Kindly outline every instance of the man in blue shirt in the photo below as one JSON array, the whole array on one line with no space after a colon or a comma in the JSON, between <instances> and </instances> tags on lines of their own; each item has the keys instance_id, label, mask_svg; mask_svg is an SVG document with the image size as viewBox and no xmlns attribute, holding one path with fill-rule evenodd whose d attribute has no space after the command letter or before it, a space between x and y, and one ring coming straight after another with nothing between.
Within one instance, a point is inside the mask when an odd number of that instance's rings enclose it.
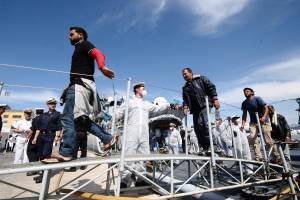
<instances>
[{"instance_id":1,"label":"man in blue shirt","mask_svg":"<svg viewBox=\"0 0 300 200\"><path fill-rule=\"evenodd\" d=\"M259 132L257 119L256 118L256 111L258 114L265 142L268 146L269 148L273 147L273 155L275 156L275 160L279 158L279 154L277 149L272 138L271 137L271 130L272 130L269 119L268 114L269 113L267 105L263 100L263 99L257 96L254 96L254 90L250 88L244 88L243 92L246 98L247 99L243 101L241 108L243 112L242 119L242 124L241 129L244 129L246 123L247 117L247 112L249 113L250 119L250 130L251 134L250 137L252 146L254 146L255 156L256 160L258 161L262 161L262 157L260 140L258 137L258 132Z\"/></svg>"}]
</instances>

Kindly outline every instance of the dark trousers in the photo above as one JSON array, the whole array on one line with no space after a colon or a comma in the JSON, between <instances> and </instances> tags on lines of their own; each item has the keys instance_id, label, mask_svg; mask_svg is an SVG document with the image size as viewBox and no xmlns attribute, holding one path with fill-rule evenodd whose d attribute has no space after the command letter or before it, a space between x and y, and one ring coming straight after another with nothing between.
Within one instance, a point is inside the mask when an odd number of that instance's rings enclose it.
<instances>
[{"instance_id":1,"label":"dark trousers","mask_svg":"<svg viewBox=\"0 0 300 200\"><path fill-rule=\"evenodd\" d=\"M38 147L39 151L39 155L40 159L44 159L50 157L52 153L53 143L55 138L55 134L40 134L39 137Z\"/></svg>"},{"instance_id":2,"label":"dark trousers","mask_svg":"<svg viewBox=\"0 0 300 200\"><path fill-rule=\"evenodd\" d=\"M33 137L31 137L28 143L27 151L27 155L29 160L29 162L34 162L39 160L39 155L38 142L40 141L37 141L37 144L32 144Z\"/></svg>"},{"instance_id":3,"label":"dark trousers","mask_svg":"<svg viewBox=\"0 0 300 200\"><path fill-rule=\"evenodd\" d=\"M204 150L208 150L210 145L209 136L208 120L206 108L205 108L200 111L196 113L193 113L193 119L194 129L198 140L199 146L201 146Z\"/></svg>"},{"instance_id":4,"label":"dark trousers","mask_svg":"<svg viewBox=\"0 0 300 200\"><path fill-rule=\"evenodd\" d=\"M185 139L182 139L182 150L184 154L186 151L186 146Z\"/></svg>"},{"instance_id":5,"label":"dark trousers","mask_svg":"<svg viewBox=\"0 0 300 200\"><path fill-rule=\"evenodd\" d=\"M80 132L76 132L76 139L74 148L74 152L73 159L76 159L78 154L79 148L81 152L81 153L80 157L82 158L87 157L87 133L83 131L78 131Z\"/></svg>"}]
</instances>

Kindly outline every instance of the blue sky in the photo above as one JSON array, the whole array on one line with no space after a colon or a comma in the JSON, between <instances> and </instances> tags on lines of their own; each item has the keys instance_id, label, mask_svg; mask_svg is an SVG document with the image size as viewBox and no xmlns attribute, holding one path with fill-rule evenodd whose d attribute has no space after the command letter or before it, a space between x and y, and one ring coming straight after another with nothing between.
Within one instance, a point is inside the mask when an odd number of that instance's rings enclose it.
<instances>
[{"instance_id":1,"label":"blue sky","mask_svg":"<svg viewBox=\"0 0 300 200\"><path fill-rule=\"evenodd\" d=\"M64 1L60 0L47 1L29 0L25 1L9 0L0 0L0 23L1 27L0 64L6 64L45 68L63 71L69 71L73 49L68 40L68 28L73 25L82 26L88 31L90 41L106 54L106 64L115 71L118 78L132 77L134 81L144 81L149 84L147 89L149 94L147 98L152 101L155 96L163 96L169 99L181 97L181 93L165 90L150 86L155 85L180 91L184 81L181 76L181 70L183 66L189 66L193 69L195 74L202 74L208 77L216 84L220 101L239 107L243 99L242 89L246 86L253 87L257 95L270 102L299 97L300 93L300 1L294 0L279 1L237 0L115 0ZM61 89L68 84L68 74L20 69L0 66L0 80L7 84L0 98L1 103L8 103L12 108L21 109L28 107L45 107L45 100L51 96L59 97L60 91L50 89L38 89L22 88L8 85L19 85ZM275 104L280 113L286 115L290 123L296 123L298 118L295 110L298 106L295 101L283 101ZM100 76L96 80L99 92L108 95L112 95L112 82ZM222 114L226 116L236 114L241 115L241 110L222 104ZM124 95L126 87L126 81L115 79L114 83L120 95ZM5 91L9 92L10 96L4 96Z\"/></svg>"}]
</instances>

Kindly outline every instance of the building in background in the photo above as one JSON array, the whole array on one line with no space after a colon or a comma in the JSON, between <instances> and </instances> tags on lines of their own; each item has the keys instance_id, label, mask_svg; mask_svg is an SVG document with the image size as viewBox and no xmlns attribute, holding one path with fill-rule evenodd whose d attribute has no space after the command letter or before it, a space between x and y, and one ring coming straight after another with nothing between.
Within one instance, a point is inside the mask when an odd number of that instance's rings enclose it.
<instances>
[{"instance_id":1,"label":"building in background","mask_svg":"<svg viewBox=\"0 0 300 200\"><path fill-rule=\"evenodd\" d=\"M18 121L24 119L24 111L22 110L7 110L3 115L2 117L3 121L3 129L11 129L14 124Z\"/></svg>"}]
</instances>

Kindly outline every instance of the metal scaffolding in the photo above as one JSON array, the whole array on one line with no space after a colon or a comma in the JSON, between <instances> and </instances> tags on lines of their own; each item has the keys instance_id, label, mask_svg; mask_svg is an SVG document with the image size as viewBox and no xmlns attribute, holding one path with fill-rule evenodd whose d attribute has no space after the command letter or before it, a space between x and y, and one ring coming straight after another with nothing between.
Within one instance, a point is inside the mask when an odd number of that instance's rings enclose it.
<instances>
[{"instance_id":1,"label":"metal scaffolding","mask_svg":"<svg viewBox=\"0 0 300 200\"><path fill-rule=\"evenodd\" d=\"M158 199L165 199L209 192L219 191L229 189L239 188L254 185L282 181L281 170L289 170L285 167L273 164L268 165L270 173L276 174L278 176L268 176L268 172L265 171L266 163L241 159L231 158L215 158L216 164L212 174L210 173L212 166L211 157L204 157L192 155L154 155L126 156L123 161L125 168L144 180L149 183L149 187L154 189L162 195ZM20 165L0 169L0 175L31 172L38 171L44 171L42 184L39 196L39 199L47 199L47 196L60 191L67 185L60 186L53 191L49 192L49 186L51 174L65 168L73 167L86 166L90 165L95 166L83 174L88 173L100 165L106 165L109 167L100 173L95 177L67 194L58 199L65 199L74 193L78 191L93 181L112 172L113 174L119 170L122 158L119 156L111 156L113 157L100 159L98 158L91 158L81 159L69 162L46 165L42 165L39 163L32 163L24 165ZM126 162L133 162L136 161L152 161L154 168L152 173L148 173L146 176L127 165ZM190 171L184 180L176 180L176 176L174 172L181 166L185 166L190 162L194 165L193 169L189 169ZM118 182L114 180L114 174L109 181L107 179L108 189L112 183L113 191L103 191L103 193L108 192L108 194L118 196L117 192L121 191ZM252 174L246 174L243 169L247 164L251 164L257 167ZM163 171L156 170L157 163L162 161L169 164ZM189 184L193 185L198 189L191 192L185 192L181 189ZM241 163L239 171L243 171L243 176L236 172L237 170L225 166L232 166L237 163ZM174 166L174 160L178 160L181 162L178 165ZM8 183L12 186L19 187L13 183ZM0 180L1 183L8 184L5 182ZM221 162L226 165L217 164ZM30 189L23 188L25 191ZM171 181L164 181L169 179ZM68 183L69 184L75 179Z\"/></svg>"},{"instance_id":2,"label":"metal scaffolding","mask_svg":"<svg viewBox=\"0 0 300 200\"><path fill-rule=\"evenodd\" d=\"M290 171L286 165L282 166L269 163L264 143L263 137L260 137L263 149L264 158L263 162L235 158L231 158L217 157L214 151L208 97L206 99L209 132L210 144L210 156L198 156L185 154L179 155L163 155L153 154L147 155L125 156L127 128L128 106L129 95L131 84L130 77L127 81L126 108L125 113L123 138L122 143L122 150L120 155L107 158L92 158L80 159L68 162L45 165L38 163L32 163L7 167L0 169L0 175L31 172L38 171L43 171L43 178L39 195L39 199L43 200L56 193L62 192L66 185L60 186L57 183L57 188L53 191L49 191L49 186L51 178L51 174L56 173L66 168L84 166L94 166L83 174L88 173L100 165L108 165L107 169L98 173L98 175L66 194L57 196L61 200L66 199L77 192L90 183L95 180L105 176L107 177L105 194L118 197L122 194L120 186L122 173L126 170L128 170L149 184L149 187L160 194L160 197L155 197L155 199L167 199L171 198L225 190L245 187L254 185L270 183L282 181L283 178L281 174L282 171L286 172ZM137 161L151 161L153 165L152 171L145 175L126 164L128 162L135 162ZM184 177L178 177L176 172L180 167L184 167L188 169ZM244 169L249 164L255 166L253 172L249 175ZM289 179L291 189L294 194L294 199L297 199L295 187L292 180ZM15 183L7 183L0 178L0 182L19 188ZM112 131L115 127L115 113L113 118ZM158 170L158 164L164 165L163 169ZM193 191L189 191L183 188L194 187ZM116 94L114 94L115 99L114 110L114 114L116 107ZM68 183L69 184L76 179L80 178L82 174ZM29 188L22 187L23 190L31 191ZM261 136L263 135L259 124L259 131ZM131 190L137 190L140 188L136 187ZM178 160L179 164L173 164ZM117 180L114 179L117 174ZM283 161L285 156L282 156ZM112 191L109 189L113 187Z\"/></svg>"}]
</instances>

